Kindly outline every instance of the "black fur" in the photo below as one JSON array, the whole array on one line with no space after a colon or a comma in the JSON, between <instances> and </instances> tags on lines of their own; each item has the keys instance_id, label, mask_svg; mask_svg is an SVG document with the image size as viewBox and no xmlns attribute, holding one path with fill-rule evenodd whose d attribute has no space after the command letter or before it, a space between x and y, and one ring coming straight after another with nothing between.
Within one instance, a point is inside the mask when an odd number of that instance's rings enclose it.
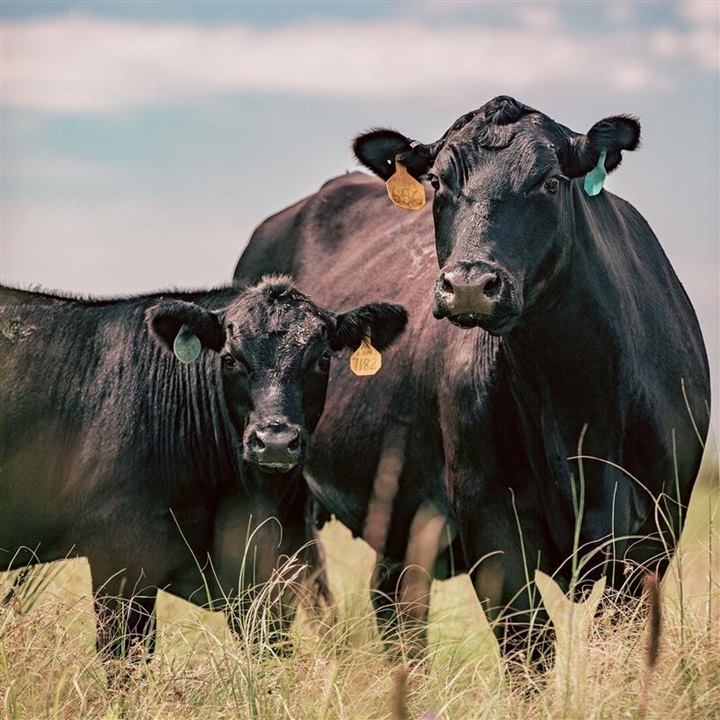
<instances>
[{"instance_id":1,"label":"black fur","mask_svg":"<svg viewBox=\"0 0 720 720\"><path fill-rule=\"evenodd\" d=\"M334 179L315 194L260 225L237 264L235 277L248 281L271 269L289 242L294 252L285 267L304 287L339 306L353 306L368 288L411 310L406 333L391 349L381 372L368 381L339 376L329 389L328 409L318 427L307 475L325 506L383 557L380 589L407 609L404 581L419 541L415 533L429 515L445 524L432 543L438 562L421 566L429 575L454 562L472 570L476 591L495 624L504 649L525 648L534 597L526 582L536 566L569 587L580 476L584 481L584 504L579 531L584 576L590 581L605 573L610 584L637 597L642 587L640 565L664 572L680 534L708 426L709 372L702 336L691 304L653 232L637 210L607 190L588 198L582 178L607 150L606 170L616 169L623 152L638 148L640 127L632 116L610 116L582 135L508 97L499 97L456 121L437 142L410 147L408 138L392 131L375 131L356 140L357 158L384 179L399 147L408 146L401 156L416 177L430 172L438 188L432 204L413 214L392 207L382 183L359 172ZM412 619L422 619L428 594L419 596ZM444 547L456 531L458 538L450 551Z\"/></svg>"},{"instance_id":2,"label":"black fur","mask_svg":"<svg viewBox=\"0 0 720 720\"><path fill-rule=\"evenodd\" d=\"M174 341L182 325L187 324L199 339L204 347L218 352L225 343L225 332L220 321L216 315L195 304L175 299L161 299L146 311L146 317L151 333L168 352L172 352Z\"/></svg>"},{"instance_id":3,"label":"black fur","mask_svg":"<svg viewBox=\"0 0 720 720\"><path fill-rule=\"evenodd\" d=\"M106 659L131 653L134 643L155 644L151 619L159 587L197 604L234 612L239 591L256 589L275 574L281 557L300 552L305 562L321 572L304 505L312 502L300 472L308 451L307 440L323 410L328 379L329 337L336 329L335 316L295 289L287 277L266 277L255 287L230 286L206 291L175 292L109 299L84 299L0 287L0 569L6 570L73 556L86 556L90 562L98 619L98 649ZM356 310L388 344L405 326L381 304ZM181 325L188 324L207 350L192 364L181 364L171 350ZM285 603L273 605L285 630L294 606ZM263 462L263 443L247 444L261 435L274 454ZM277 538L270 528L281 526Z\"/></svg>"},{"instance_id":4,"label":"black fur","mask_svg":"<svg viewBox=\"0 0 720 720\"><path fill-rule=\"evenodd\" d=\"M336 350L346 347L358 348L365 337L370 335L372 344L377 350L382 351L389 347L405 329L407 323L408 315L404 308L398 305L387 303L372 303L359 309L338 315L335 334L331 340L331 346Z\"/></svg>"},{"instance_id":5,"label":"black fur","mask_svg":"<svg viewBox=\"0 0 720 720\"><path fill-rule=\"evenodd\" d=\"M547 126L549 136L557 149L557 156L565 175L571 178L581 177L594 168L603 149L607 152L605 167L609 174L621 164L623 150L632 151L638 148L640 143L640 125L637 119L629 115L611 116L595 124L586 135L578 135L555 123L534 109L507 96L498 96L481 107L460 117L437 142L427 145L420 143L413 144L403 135L390 129L375 129L355 137L353 148L357 160L386 181L393 173L396 154L413 177L420 178L431 170L439 153L445 148L451 149L455 144L470 148L504 149L511 144L520 130L519 124L524 118L535 115L540 122Z\"/></svg>"},{"instance_id":6,"label":"black fur","mask_svg":"<svg viewBox=\"0 0 720 720\"><path fill-rule=\"evenodd\" d=\"M640 145L640 122L635 118L628 115L621 115L607 118L596 123L586 135L573 138L568 142L569 150L562 158L563 169L568 177L576 177L583 176L595 167L603 150L607 153L604 165L608 173L614 171L622 163L622 151L635 151Z\"/></svg>"},{"instance_id":7,"label":"black fur","mask_svg":"<svg viewBox=\"0 0 720 720\"><path fill-rule=\"evenodd\" d=\"M411 162L412 152L411 140L390 129L376 128L356 137L352 145L353 152L359 161L368 167L376 174L384 180L388 180L395 172L395 160L397 156L401 155L403 163Z\"/></svg>"}]
</instances>

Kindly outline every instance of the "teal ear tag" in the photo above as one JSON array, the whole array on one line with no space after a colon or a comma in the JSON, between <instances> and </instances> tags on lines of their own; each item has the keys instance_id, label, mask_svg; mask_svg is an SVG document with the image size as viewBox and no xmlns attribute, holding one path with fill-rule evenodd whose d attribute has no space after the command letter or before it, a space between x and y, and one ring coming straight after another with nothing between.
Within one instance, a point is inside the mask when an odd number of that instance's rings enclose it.
<instances>
[{"instance_id":1,"label":"teal ear tag","mask_svg":"<svg viewBox=\"0 0 720 720\"><path fill-rule=\"evenodd\" d=\"M183 324L180 329L175 339L173 346L173 350L175 355L180 362L187 364L195 362L198 358L202 349L202 345L199 339L187 324Z\"/></svg>"},{"instance_id":2,"label":"teal ear tag","mask_svg":"<svg viewBox=\"0 0 720 720\"><path fill-rule=\"evenodd\" d=\"M607 151L603 150L600 154L597 165L590 172L586 174L584 181L584 190L588 196L595 196L602 190L607 174L604 163L606 158Z\"/></svg>"}]
</instances>

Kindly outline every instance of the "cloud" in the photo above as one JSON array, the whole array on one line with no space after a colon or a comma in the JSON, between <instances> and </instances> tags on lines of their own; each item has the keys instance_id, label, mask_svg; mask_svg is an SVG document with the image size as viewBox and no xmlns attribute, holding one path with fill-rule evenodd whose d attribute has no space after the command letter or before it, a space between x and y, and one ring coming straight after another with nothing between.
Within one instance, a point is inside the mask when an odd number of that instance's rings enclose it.
<instances>
[{"instance_id":1,"label":"cloud","mask_svg":"<svg viewBox=\"0 0 720 720\"><path fill-rule=\"evenodd\" d=\"M625 32L606 35L563 31L554 12L525 12L519 26L491 27L471 23L443 25L408 20L364 23L316 22L261 29L238 23L215 26L184 24L149 24L103 20L71 15L45 20L5 22L2 31L2 105L51 113L95 113L167 103L186 103L236 93L290 93L320 97L372 98L399 97L446 97L487 85L518 92L539 86L586 83L623 91L666 87L671 76L667 66L676 56L667 52L667 39L659 41L649 33ZM704 64L712 46L712 31L693 26L698 45L690 54Z\"/></svg>"},{"instance_id":2,"label":"cloud","mask_svg":"<svg viewBox=\"0 0 720 720\"><path fill-rule=\"evenodd\" d=\"M609 2L605 2L604 7L605 13L608 19L617 24L620 25L631 22L635 15L635 9L632 4L622 0L610 0Z\"/></svg>"},{"instance_id":3,"label":"cloud","mask_svg":"<svg viewBox=\"0 0 720 720\"><path fill-rule=\"evenodd\" d=\"M534 4L530 5L522 4L514 8L510 4L509 9L515 9L518 21L532 29L542 31L547 31L556 30L562 25L559 7L550 5Z\"/></svg>"},{"instance_id":4,"label":"cloud","mask_svg":"<svg viewBox=\"0 0 720 720\"><path fill-rule=\"evenodd\" d=\"M30 198L4 202L0 238L0 279L3 283L23 287L40 283L44 288L102 295L148 291L169 287L208 287L230 280L232 269L242 248L239 220L234 208L217 205L198 207L189 202L182 205L155 197L145 199L112 197L87 203L83 199L44 201L40 209Z\"/></svg>"},{"instance_id":5,"label":"cloud","mask_svg":"<svg viewBox=\"0 0 720 720\"><path fill-rule=\"evenodd\" d=\"M684 46L688 55L703 68L717 71L720 67L720 5L716 2L705 0L687 0L678 6L678 13L681 19L690 26L691 30L687 35Z\"/></svg>"},{"instance_id":6,"label":"cloud","mask_svg":"<svg viewBox=\"0 0 720 720\"><path fill-rule=\"evenodd\" d=\"M8 179L17 184L28 187L32 186L59 187L79 187L96 191L100 189L110 188L125 181L117 167L110 169L90 164L77 158L47 157L40 157L23 153L21 162L15 161L12 157L8 159L6 150L6 157L2 170L4 179Z\"/></svg>"},{"instance_id":7,"label":"cloud","mask_svg":"<svg viewBox=\"0 0 720 720\"><path fill-rule=\"evenodd\" d=\"M712 28L717 32L720 21L720 8L717 3L712 0L686 0L679 5L679 15L690 24Z\"/></svg>"}]
</instances>

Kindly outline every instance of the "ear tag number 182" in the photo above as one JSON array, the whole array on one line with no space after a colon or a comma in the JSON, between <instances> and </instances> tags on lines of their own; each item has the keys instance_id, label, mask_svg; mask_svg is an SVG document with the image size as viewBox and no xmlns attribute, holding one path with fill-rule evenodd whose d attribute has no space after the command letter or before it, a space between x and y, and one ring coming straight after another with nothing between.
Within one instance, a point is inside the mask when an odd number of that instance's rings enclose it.
<instances>
[{"instance_id":1,"label":"ear tag number 182","mask_svg":"<svg viewBox=\"0 0 720 720\"><path fill-rule=\"evenodd\" d=\"M362 341L361 346L350 356L350 367L352 372L359 376L368 376L376 374L380 369L382 365L382 356L371 344L370 336L368 333Z\"/></svg>"}]
</instances>

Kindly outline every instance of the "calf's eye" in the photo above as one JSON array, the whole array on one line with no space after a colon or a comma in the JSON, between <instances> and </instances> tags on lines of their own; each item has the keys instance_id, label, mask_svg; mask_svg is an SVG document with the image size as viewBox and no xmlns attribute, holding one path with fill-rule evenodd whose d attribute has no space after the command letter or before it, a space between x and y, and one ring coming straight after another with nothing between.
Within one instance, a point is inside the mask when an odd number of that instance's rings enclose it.
<instances>
[{"instance_id":1,"label":"calf's eye","mask_svg":"<svg viewBox=\"0 0 720 720\"><path fill-rule=\"evenodd\" d=\"M315 364L317 371L321 372L325 372L329 369L330 361L330 357L324 354L318 358Z\"/></svg>"},{"instance_id":2,"label":"calf's eye","mask_svg":"<svg viewBox=\"0 0 720 720\"><path fill-rule=\"evenodd\" d=\"M222 358L223 365L228 368L234 368L238 365L237 361L233 356L228 354L229 355L223 355Z\"/></svg>"},{"instance_id":3,"label":"calf's eye","mask_svg":"<svg viewBox=\"0 0 720 720\"><path fill-rule=\"evenodd\" d=\"M427 179L430 184L434 190L438 190L440 186L439 178L435 175L428 173L427 175Z\"/></svg>"},{"instance_id":4,"label":"calf's eye","mask_svg":"<svg viewBox=\"0 0 720 720\"><path fill-rule=\"evenodd\" d=\"M553 194L557 192L560 182L558 177L552 177L545 181L544 187L546 191Z\"/></svg>"}]
</instances>

